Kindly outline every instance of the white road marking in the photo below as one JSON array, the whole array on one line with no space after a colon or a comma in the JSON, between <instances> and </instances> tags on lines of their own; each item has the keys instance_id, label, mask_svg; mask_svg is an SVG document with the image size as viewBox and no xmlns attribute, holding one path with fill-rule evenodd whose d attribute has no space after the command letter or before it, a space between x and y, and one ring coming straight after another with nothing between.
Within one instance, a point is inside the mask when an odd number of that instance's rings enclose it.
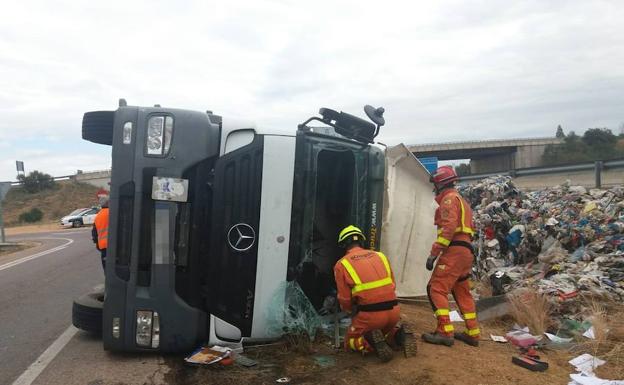
<instances>
[{"instance_id":1,"label":"white road marking","mask_svg":"<svg viewBox=\"0 0 624 385\"><path fill-rule=\"evenodd\" d=\"M28 256L22 258L5 264L0 266L0 271L7 269L40 257L45 255L50 254L63 249L69 246L75 240L67 238L42 238L45 239L56 239L68 241L62 245Z\"/></svg>"},{"instance_id":2,"label":"white road marking","mask_svg":"<svg viewBox=\"0 0 624 385\"><path fill-rule=\"evenodd\" d=\"M67 235L72 234L85 233L90 232L90 229L86 229L84 230L78 230L66 232L58 232L50 233L50 235Z\"/></svg>"},{"instance_id":3,"label":"white road marking","mask_svg":"<svg viewBox=\"0 0 624 385\"><path fill-rule=\"evenodd\" d=\"M67 344L78 331L74 326L70 326L21 374L13 383L12 385L31 385L35 380L58 354Z\"/></svg>"}]
</instances>

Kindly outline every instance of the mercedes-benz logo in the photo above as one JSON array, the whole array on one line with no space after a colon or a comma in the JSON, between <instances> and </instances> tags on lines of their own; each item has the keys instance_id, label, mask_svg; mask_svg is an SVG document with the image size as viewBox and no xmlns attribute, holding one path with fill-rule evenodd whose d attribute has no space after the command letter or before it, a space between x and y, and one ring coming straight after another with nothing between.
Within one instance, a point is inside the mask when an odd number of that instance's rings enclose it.
<instances>
[{"instance_id":1,"label":"mercedes-benz logo","mask_svg":"<svg viewBox=\"0 0 624 385\"><path fill-rule=\"evenodd\" d=\"M256 235L254 229L249 225L244 223L240 223L231 227L229 231L227 236L229 245L233 250L241 252L249 250L254 244Z\"/></svg>"}]
</instances>

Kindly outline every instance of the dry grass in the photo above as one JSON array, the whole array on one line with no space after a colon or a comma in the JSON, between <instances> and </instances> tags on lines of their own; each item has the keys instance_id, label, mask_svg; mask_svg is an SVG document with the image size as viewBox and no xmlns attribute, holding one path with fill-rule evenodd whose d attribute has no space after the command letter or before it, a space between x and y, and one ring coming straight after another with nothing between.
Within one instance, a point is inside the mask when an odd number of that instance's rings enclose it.
<instances>
[{"instance_id":1,"label":"dry grass","mask_svg":"<svg viewBox=\"0 0 624 385\"><path fill-rule=\"evenodd\" d=\"M587 301L586 306L585 318L589 320L593 326L595 339L587 339L582 343L576 346L575 351L582 353L588 353L605 360L609 364L597 369L604 371L603 376L610 378L619 378L624 377L624 313L620 304L617 308L610 303L601 302L600 300L594 298Z\"/></svg>"},{"instance_id":2,"label":"dry grass","mask_svg":"<svg viewBox=\"0 0 624 385\"><path fill-rule=\"evenodd\" d=\"M593 326L595 339L593 340L597 343L606 343L609 331L606 308L598 302L592 302L589 307L590 311L590 315L588 318L592 325Z\"/></svg>"},{"instance_id":3,"label":"dry grass","mask_svg":"<svg viewBox=\"0 0 624 385\"><path fill-rule=\"evenodd\" d=\"M528 326L532 334L537 335L543 334L553 322L552 315L553 306L546 296L537 292L535 289L527 288L518 290L509 295L508 299L511 309L511 314L519 325L524 326Z\"/></svg>"},{"instance_id":4,"label":"dry grass","mask_svg":"<svg viewBox=\"0 0 624 385\"><path fill-rule=\"evenodd\" d=\"M97 204L96 195L98 188L87 184L70 181L61 181L56 183L56 187L53 189L31 194L27 193L21 188L17 186L12 188L8 193L3 203L4 213L4 219L6 227L20 225L19 216L20 214L33 208L38 208L45 214L41 223L57 221L63 216L78 208L85 207L90 207Z\"/></svg>"},{"instance_id":5,"label":"dry grass","mask_svg":"<svg viewBox=\"0 0 624 385\"><path fill-rule=\"evenodd\" d=\"M476 290L480 297L480 298L484 298L491 297L493 294L493 290L489 277L486 275L478 281L475 281L474 284Z\"/></svg>"}]
</instances>

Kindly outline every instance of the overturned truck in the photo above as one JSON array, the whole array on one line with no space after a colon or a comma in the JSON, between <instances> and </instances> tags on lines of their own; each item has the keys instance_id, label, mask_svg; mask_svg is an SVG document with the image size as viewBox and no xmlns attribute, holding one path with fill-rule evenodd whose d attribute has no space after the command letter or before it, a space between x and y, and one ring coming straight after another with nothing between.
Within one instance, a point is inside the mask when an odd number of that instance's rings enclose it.
<instances>
[{"instance_id":1,"label":"overturned truck","mask_svg":"<svg viewBox=\"0 0 624 385\"><path fill-rule=\"evenodd\" d=\"M384 122L382 108L364 107L370 121L326 108L291 131L281 132L262 129L250 123L231 120L211 113L168 108L128 106L122 98L116 111L99 111L84 113L82 133L84 140L112 146L112 170L105 294L90 293L74 301L73 322L78 328L102 333L105 350L186 352L201 342L233 344L278 338L269 305L276 296L284 295L282 283L295 281L317 311L335 294L332 266L342 255L335 241L340 228L354 223L365 231L370 249L384 248L393 265L400 295L423 295L427 276L422 262L426 257L426 247L436 235L432 222L433 202L426 170L403 145L387 150L373 142ZM323 127L311 126L315 121Z\"/></svg>"}]
</instances>

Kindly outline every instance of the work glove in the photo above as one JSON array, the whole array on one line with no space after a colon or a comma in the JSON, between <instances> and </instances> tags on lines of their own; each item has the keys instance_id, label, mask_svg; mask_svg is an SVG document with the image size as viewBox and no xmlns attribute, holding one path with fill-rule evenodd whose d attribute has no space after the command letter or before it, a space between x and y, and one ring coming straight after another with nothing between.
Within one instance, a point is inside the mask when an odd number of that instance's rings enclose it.
<instances>
[{"instance_id":1,"label":"work glove","mask_svg":"<svg viewBox=\"0 0 624 385\"><path fill-rule=\"evenodd\" d=\"M432 271L434 267L434 264L438 256L432 255L430 256L429 256L426 263L426 267L428 271Z\"/></svg>"}]
</instances>

